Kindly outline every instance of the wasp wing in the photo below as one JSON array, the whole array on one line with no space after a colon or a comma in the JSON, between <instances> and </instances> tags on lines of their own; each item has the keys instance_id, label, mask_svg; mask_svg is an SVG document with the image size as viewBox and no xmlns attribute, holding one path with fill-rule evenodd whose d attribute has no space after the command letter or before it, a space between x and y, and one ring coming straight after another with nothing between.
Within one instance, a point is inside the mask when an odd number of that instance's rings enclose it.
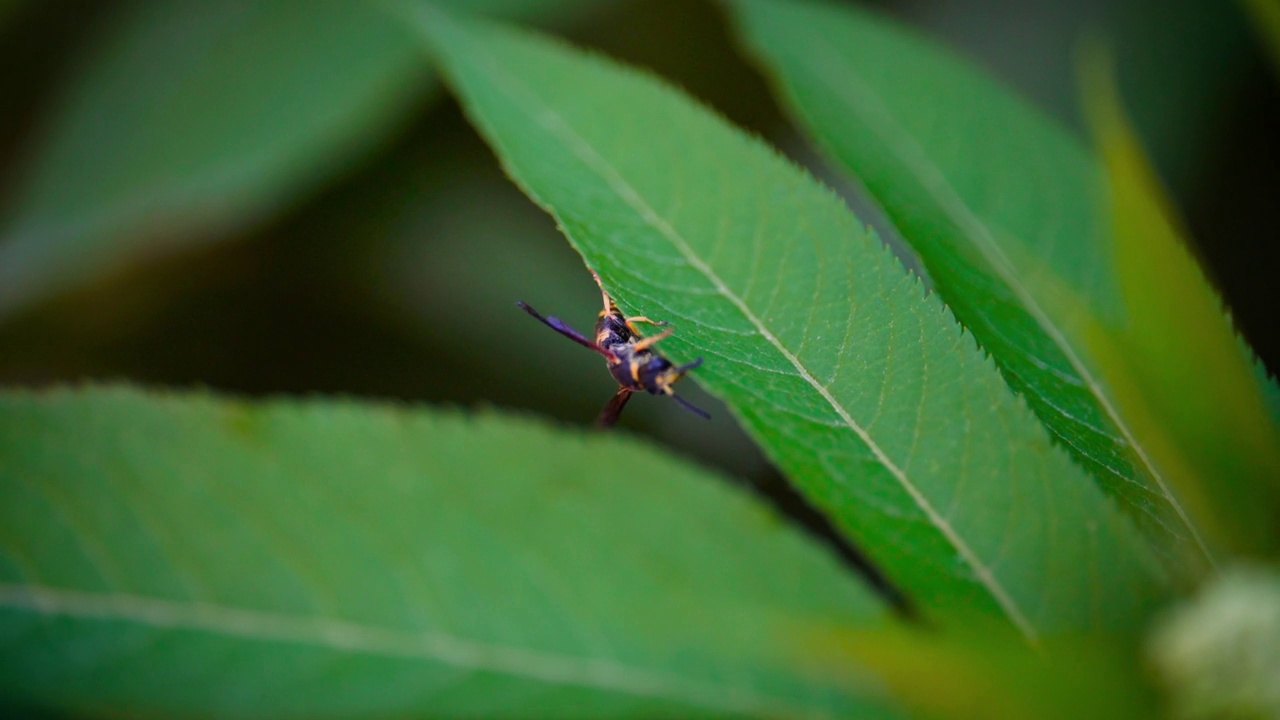
<instances>
[{"instance_id":1,"label":"wasp wing","mask_svg":"<svg viewBox=\"0 0 1280 720\"><path fill-rule=\"evenodd\" d=\"M617 421L623 409L626 405L633 393L632 389L620 388L619 390L602 410L594 426L600 429L606 429L612 427Z\"/></svg>"}]
</instances>

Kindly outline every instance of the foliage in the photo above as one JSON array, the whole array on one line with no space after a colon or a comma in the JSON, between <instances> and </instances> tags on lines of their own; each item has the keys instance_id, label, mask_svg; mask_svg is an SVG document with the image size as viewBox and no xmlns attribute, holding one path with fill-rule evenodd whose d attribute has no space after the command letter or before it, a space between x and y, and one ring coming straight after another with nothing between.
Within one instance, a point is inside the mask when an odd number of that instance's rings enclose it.
<instances>
[{"instance_id":1,"label":"foliage","mask_svg":"<svg viewBox=\"0 0 1280 720\"><path fill-rule=\"evenodd\" d=\"M573 2L463 4L448 2L221 4L190 12L185 4L150 0L123 19L63 102L0 228L0 318L148 256L225 238L308 189L384 135L433 91L436 70L514 183L547 213L625 312L669 320L675 332L658 347L674 361L707 360L689 379L714 396L791 485L907 599L901 604L725 480L657 446L513 416L349 400L249 400L101 385L0 395L0 705L89 716L847 717L1142 716L1169 702L1186 715L1257 705L1253 675L1223 700L1203 680L1231 666L1233 648L1280 645L1274 622L1240 625L1177 607L1241 557L1272 559L1280 541L1280 393L1234 332L1127 122L1101 52L1088 56L1083 78L1095 149L938 44L863 10L806 0L725 0L726 19L800 125L874 200L922 261L932 293L831 190L770 148L659 78L529 31L475 16L558 18ZM559 342L528 321L528 337L473 335L488 354L548 385L558 365L524 358L530 342ZM512 239L497 247L516 259L503 278L538 269L532 305L561 295L554 263L541 265ZM1227 661L1183 663L1189 636ZM162 67L149 60L181 39Z\"/></svg>"},{"instance_id":2,"label":"foliage","mask_svg":"<svg viewBox=\"0 0 1280 720\"><path fill-rule=\"evenodd\" d=\"M71 709L130 706L168 715L453 714L524 715L520 706L536 698L540 714L589 717L603 710L649 716L711 712L747 715L845 714L857 710L847 691L805 674L792 659L805 653L803 628L881 622L883 607L816 547L750 500L707 473L626 437L589 437L516 418L329 402L244 404L196 394L160 395L119 387L40 394L10 393L0 408L0 469L5 552L0 588L5 638L3 688L13 695ZM614 464L625 466L639 483L596 471ZM62 450L66 437L82 438L70 453ZM342 684L324 680L341 667Z\"/></svg>"},{"instance_id":3,"label":"foliage","mask_svg":"<svg viewBox=\"0 0 1280 720\"><path fill-rule=\"evenodd\" d=\"M445 16L424 11L418 18L447 75L517 183L550 212L627 310L664 317L685 330L663 346L680 363L702 354L711 359L698 381L726 402L774 461L887 569L909 595L928 599L925 612L997 612L1031 639L1042 632L1130 622L1144 604L1151 573L1129 529L1048 439L934 298L929 298L830 193L717 119L654 83L522 36L454 23ZM911 395L886 396L885 386L912 387ZM662 126L662 136L641 131Z\"/></svg>"},{"instance_id":4,"label":"foliage","mask_svg":"<svg viewBox=\"0 0 1280 720\"><path fill-rule=\"evenodd\" d=\"M1131 138L1126 137L1111 94L1101 87L1089 92L1114 200L1114 220L1092 207L1108 189L1097 159L1070 134L954 56L873 16L809 2L744 2L734 4L751 47L775 76L793 109L843 166L860 178L920 254L940 292L1053 434L1160 546L1175 548L1170 564L1179 569L1212 566L1220 546L1250 550L1277 540L1272 499L1258 504L1259 516L1213 518L1198 482L1214 477L1240 488L1235 508L1245 494L1271 492L1280 470L1276 428L1265 415L1256 383L1221 309L1162 213L1158 196ZM1149 410L1173 437L1161 437L1126 389L1144 387L1148 402L1170 397L1174 406ZM1126 376L1112 383L1120 356L1137 360ZM1199 460L1176 448L1194 455L1230 447L1229 456Z\"/></svg>"}]
</instances>

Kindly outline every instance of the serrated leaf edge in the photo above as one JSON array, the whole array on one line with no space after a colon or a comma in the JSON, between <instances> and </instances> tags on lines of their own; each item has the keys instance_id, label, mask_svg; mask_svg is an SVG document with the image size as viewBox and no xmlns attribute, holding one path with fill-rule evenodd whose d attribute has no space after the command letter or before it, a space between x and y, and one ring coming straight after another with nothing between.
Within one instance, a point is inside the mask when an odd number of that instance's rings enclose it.
<instances>
[{"instance_id":1,"label":"serrated leaf edge","mask_svg":"<svg viewBox=\"0 0 1280 720\"><path fill-rule=\"evenodd\" d=\"M975 245L999 276L1014 293L1037 323L1064 355L1083 383L1118 429L1157 484L1161 493L1173 508L1209 565L1216 569L1217 563L1197 528L1191 521L1186 511L1105 393L1104 389L1068 343L1065 336L1019 279L1008 256L1001 249L984 222L973 213L943 175L930 161L922 149L909 137L904 137L892 131L893 116L874 92L854 78L848 84L872 110L870 114L860 112L855 102L846 99L844 91L834 93L851 113L860 116L873 131L886 148L895 154L953 219L979 240ZM824 39L811 37L811 45L835 52ZM769 75L767 62L762 59L761 64ZM822 73L815 71L815 77L823 78Z\"/></svg>"},{"instance_id":2,"label":"serrated leaf edge","mask_svg":"<svg viewBox=\"0 0 1280 720\"><path fill-rule=\"evenodd\" d=\"M737 295L733 293L705 262L700 259L684 239L650 207L613 167L568 125L561 116L497 67L496 63L490 65L489 71L494 79L503 78L506 92L514 99L521 100L539 112L528 112L530 119L558 136L586 164L600 174L602 180L637 212L643 220L668 240L693 268L703 274L713 285L718 293L742 313L763 337L789 361L803 380L817 391L847 426L865 443L876 459L895 479L937 530L963 559L1029 644L1038 645L1037 633L1016 602L991 571L894 462L883 451L869 434L791 352L787 350ZM456 34L465 36L466 32L451 21L444 12L423 3L417 8L436 22L449 25ZM555 209L545 205L545 209L559 220ZM446 69L446 80L452 81Z\"/></svg>"}]
</instances>

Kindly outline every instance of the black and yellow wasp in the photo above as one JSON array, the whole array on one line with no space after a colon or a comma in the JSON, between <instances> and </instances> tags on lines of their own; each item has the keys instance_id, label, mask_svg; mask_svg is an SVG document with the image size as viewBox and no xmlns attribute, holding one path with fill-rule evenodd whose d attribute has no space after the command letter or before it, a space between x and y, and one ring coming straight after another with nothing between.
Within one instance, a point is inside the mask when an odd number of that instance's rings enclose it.
<instances>
[{"instance_id":1,"label":"black and yellow wasp","mask_svg":"<svg viewBox=\"0 0 1280 720\"><path fill-rule=\"evenodd\" d=\"M625 317L605 290L598 275L592 270L592 275L601 291L604 306L596 325L594 343L555 317L544 317L526 303L518 302L518 306L560 334L604 356L613 377L620 384L620 389L604 408L596 422L596 427L607 428L614 424L633 393L643 391L656 395L668 395L692 412L706 419L711 416L674 393L672 386L686 374L702 364L702 357L687 365L677 366L651 349L656 343L670 335L672 331L668 329L650 337L641 337L635 323L645 323L657 326L666 326L665 322L654 321L642 316Z\"/></svg>"}]
</instances>

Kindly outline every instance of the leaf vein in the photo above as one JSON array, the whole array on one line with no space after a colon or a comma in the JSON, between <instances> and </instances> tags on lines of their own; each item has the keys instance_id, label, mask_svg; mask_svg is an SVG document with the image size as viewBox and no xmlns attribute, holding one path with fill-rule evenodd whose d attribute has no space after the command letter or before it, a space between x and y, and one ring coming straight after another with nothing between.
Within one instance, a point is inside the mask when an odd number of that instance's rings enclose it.
<instances>
[{"instance_id":1,"label":"leaf vein","mask_svg":"<svg viewBox=\"0 0 1280 720\"><path fill-rule=\"evenodd\" d=\"M838 414L846 427L857 435L881 465L885 467L968 566L1012 622L1030 643L1036 644L1036 632L1017 603L984 562L898 466L854 419L840 401L810 373L806 366L775 336L763 322L692 249L682 236L650 207L626 179L556 112L518 82L493 64L487 69L496 85L502 85L517 106L523 105L529 118L557 137L651 227L658 232L740 312L775 349L795 367L797 372Z\"/></svg>"},{"instance_id":2,"label":"leaf vein","mask_svg":"<svg viewBox=\"0 0 1280 720\"><path fill-rule=\"evenodd\" d=\"M1019 278L1007 256L995 241L989 228L967 205L945 177L913 139L896 132L893 116L875 92L851 76L842 83L832 83L822 68L809 65L813 75L831 86L834 96L840 98L852 113L861 117L890 151L896 154L945 211L977 240L975 245L1048 336L1060 349L1086 386L1123 435L1175 510L1209 564L1216 568L1216 561L1180 503L1101 387L1067 341L1063 333L1051 320ZM831 56L839 55L824 37L817 36L810 41ZM849 98L851 92L859 98Z\"/></svg>"},{"instance_id":3,"label":"leaf vein","mask_svg":"<svg viewBox=\"0 0 1280 720\"><path fill-rule=\"evenodd\" d=\"M458 668L489 671L555 684L603 689L641 697L674 698L694 705L743 712L769 711L795 717L805 714L798 709L754 693L750 688L695 685L681 678L597 658L580 658L525 648L473 641L442 633L412 633L320 616L304 616L199 602L179 602L143 596L115 593L92 593L35 585L0 584L0 608L81 619L125 621L152 628L200 631L266 642L299 643L340 651L394 658L435 661Z\"/></svg>"}]
</instances>

